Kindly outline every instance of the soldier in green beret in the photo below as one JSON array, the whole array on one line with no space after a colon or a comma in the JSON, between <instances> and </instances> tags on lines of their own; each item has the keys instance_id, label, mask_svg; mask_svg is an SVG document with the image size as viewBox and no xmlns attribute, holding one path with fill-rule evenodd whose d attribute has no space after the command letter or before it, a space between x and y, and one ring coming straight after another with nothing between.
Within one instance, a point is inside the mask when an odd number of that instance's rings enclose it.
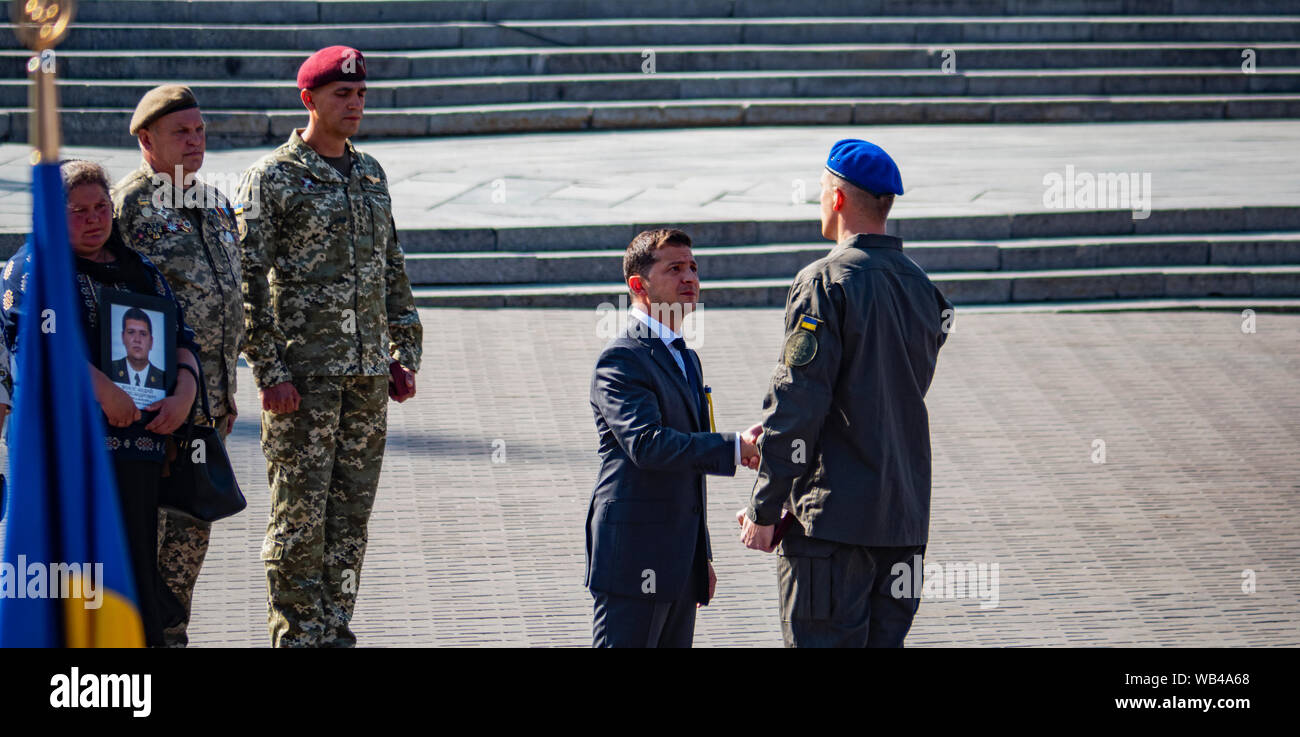
<instances>
[{"instance_id":1,"label":"soldier in green beret","mask_svg":"<svg viewBox=\"0 0 1300 737\"><path fill-rule=\"evenodd\" d=\"M386 175L375 159L355 149L348 139L358 130L364 107L365 63L357 50L337 45L317 52L301 66L297 83L311 122L246 172L239 191L247 341L245 349L262 402L262 437L272 495L270 519L261 554L268 578L269 626L273 647L350 647L357 641L350 627L367 539L367 525L376 493L385 444L388 398L401 402L415 394L414 374L420 363L422 333L393 219Z\"/></svg>"},{"instance_id":2,"label":"soldier in green beret","mask_svg":"<svg viewBox=\"0 0 1300 737\"><path fill-rule=\"evenodd\" d=\"M206 150L205 122L191 89L180 85L165 85L150 90L140 99L130 124L130 132L138 138L143 163L116 184L111 192L118 230L127 246L148 257L163 273L185 311L200 348L200 361L212 416L204 418L197 408L195 422L212 422L224 440L235 422L236 367L244 333L238 230L233 207L221 191L198 178ZM159 511L159 567L165 582L184 607L185 619L164 631L167 646L185 647L193 590L209 546L211 524L162 507Z\"/></svg>"}]
</instances>

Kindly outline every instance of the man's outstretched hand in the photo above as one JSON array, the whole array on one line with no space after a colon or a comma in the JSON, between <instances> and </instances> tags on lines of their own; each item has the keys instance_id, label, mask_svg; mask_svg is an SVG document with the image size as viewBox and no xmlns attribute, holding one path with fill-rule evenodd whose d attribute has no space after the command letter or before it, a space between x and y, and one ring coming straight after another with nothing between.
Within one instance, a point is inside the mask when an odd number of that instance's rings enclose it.
<instances>
[{"instance_id":1,"label":"man's outstretched hand","mask_svg":"<svg viewBox=\"0 0 1300 737\"><path fill-rule=\"evenodd\" d=\"M748 548L769 553L774 551L775 547L772 543L774 525L758 525L748 518L747 511L743 509L737 512L737 519L741 528L740 541Z\"/></svg>"},{"instance_id":2,"label":"man's outstretched hand","mask_svg":"<svg viewBox=\"0 0 1300 737\"><path fill-rule=\"evenodd\" d=\"M760 422L740 434L742 465L753 470L758 470L760 459L760 452L757 446L758 437L762 434L763 429Z\"/></svg>"}]
</instances>

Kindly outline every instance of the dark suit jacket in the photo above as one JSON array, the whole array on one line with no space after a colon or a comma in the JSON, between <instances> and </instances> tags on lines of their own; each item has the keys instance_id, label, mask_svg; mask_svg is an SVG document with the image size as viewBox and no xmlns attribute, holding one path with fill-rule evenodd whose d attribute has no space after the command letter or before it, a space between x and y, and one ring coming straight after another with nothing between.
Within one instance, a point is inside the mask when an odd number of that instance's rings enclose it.
<instances>
[{"instance_id":1,"label":"dark suit jacket","mask_svg":"<svg viewBox=\"0 0 1300 737\"><path fill-rule=\"evenodd\" d=\"M667 347L632 317L626 330L606 346L597 362L589 389L599 439L600 470L589 507L586 529L586 585L593 591L648 599L674 600L688 598L707 603L707 561L712 559L706 520L705 473L734 476L734 433L709 433L707 409L699 412L689 385ZM699 359L690 349L683 359L693 361L701 378Z\"/></svg>"},{"instance_id":2,"label":"dark suit jacket","mask_svg":"<svg viewBox=\"0 0 1300 737\"><path fill-rule=\"evenodd\" d=\"M112 362L111 367L110 379L116 383L131 384L131 378L127 364L127 358L123 358ZM165 373L150 363L146 375L145 386L149 388L165 390Z\"/></svg>"}]
</instances>

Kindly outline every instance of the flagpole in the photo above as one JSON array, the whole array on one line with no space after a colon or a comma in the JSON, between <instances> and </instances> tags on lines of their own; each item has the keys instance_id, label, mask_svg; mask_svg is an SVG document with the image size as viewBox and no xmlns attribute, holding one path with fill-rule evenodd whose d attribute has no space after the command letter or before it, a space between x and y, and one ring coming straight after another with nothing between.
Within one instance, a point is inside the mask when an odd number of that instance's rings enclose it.
<instances>
[{"instance_id":1,"label":"flagpole","mask_svg":"<svg viewBox=\"0 0 1300 737\"><path fill-rule=\"evenodd\" d=\"M55 60L53 50L67 35L75 12L75 0L11 0L11 17L15 34L21 43L36 54L28 62L29 75L32 81L31 96L32 113L29 119L29 133L34 150L32 157L33 164L57 164L59 160L60 130L58 115Z\"/></svg>"}]
</instances>

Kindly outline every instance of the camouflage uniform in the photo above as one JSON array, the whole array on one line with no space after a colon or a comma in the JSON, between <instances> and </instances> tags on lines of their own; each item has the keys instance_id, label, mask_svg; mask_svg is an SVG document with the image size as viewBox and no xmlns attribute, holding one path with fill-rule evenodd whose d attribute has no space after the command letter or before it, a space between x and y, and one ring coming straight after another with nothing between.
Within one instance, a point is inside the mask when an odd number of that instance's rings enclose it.
<instances>
[{"instance_id":1,"label":"camouflage uniform","mask_svg":"<svg viewBox=\"0 0 1300 737\"><path fill-rule=\"evenodd\" d=\"M171 189L170 177L161 177L155 184L153 168L146 163L114 185L112 195L119 231L126 244L155 262L171 285L195 333L213 421L224 431L227 416L234 411L237 361L244 333L238 229L233 207L220 191L200 181L181 197ZM208 548L211 524L175 512L159 509L158 563L165 582L184 607L185 620L164 632L167 646L185 647L193 590ZM201 227L197 229L181 208L188 202L200 213ZM204 421L200 408L194 420Z\"/></svg>"},{"instance_id":2,"label":"camouflage uniform","mask_svg":"<svg viewBox=\"0 0 1300 737\"><path fill-rule=\"evenodd\" d=\"M367 539L367 525L377 486L385 443L389 362L395 360L415 372L420 366L422 332L392 217L386 175L375 159L346 144L353 168L347 181L294 132L286 143L246 171L239 193L247 341L244 350L260 389L291 381L301 396L300 409L289 414L262 412L262 440L272 495L271 513L261 554L268 576L269 624L273 646L351 646L356 640L349 628Z\"/></svg>"}]
</instances>

